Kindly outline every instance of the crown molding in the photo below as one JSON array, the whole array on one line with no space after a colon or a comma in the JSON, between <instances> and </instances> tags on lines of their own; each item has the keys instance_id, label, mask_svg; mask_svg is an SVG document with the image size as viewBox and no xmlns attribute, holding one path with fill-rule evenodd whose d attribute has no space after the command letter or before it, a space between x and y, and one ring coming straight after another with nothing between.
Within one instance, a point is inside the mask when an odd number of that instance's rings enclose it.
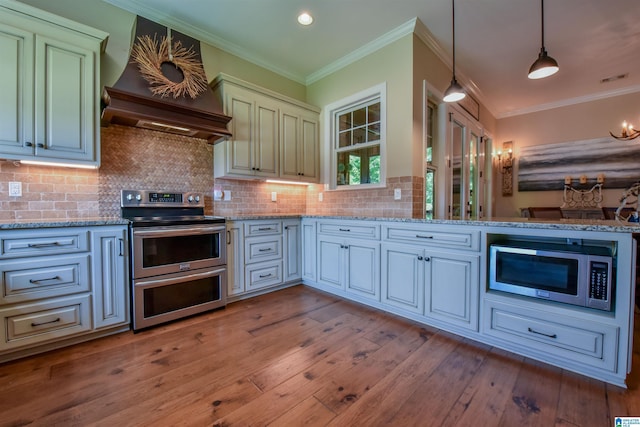
<instances>
[{"instance_id":1,"label":"crown molding","mask_svg":"<svg viewBox=\"0 0 640 427\"><path fill-rule=\"evenodd\" d=\"M414 18L359 48L344 56L330 64L309 75L306 80L307 85L311 84L349 65L398 40L407 35L414 33L416 25L419 20Z\"/></svg>"},{"instance_id":2,"label":"crown molding","mask_svg":"<svg viewBox=\"0 0 640 427\"><path fill-rule=\"evenodd\" d=\"M625 88L577 97L562 100L550 103L541 104L516 110L509 111L495 115L496 119L501 119L548 110L557 108L570 106L609 98L624 95L640 92L640 85Z\"/></svg>"}]
</instances>

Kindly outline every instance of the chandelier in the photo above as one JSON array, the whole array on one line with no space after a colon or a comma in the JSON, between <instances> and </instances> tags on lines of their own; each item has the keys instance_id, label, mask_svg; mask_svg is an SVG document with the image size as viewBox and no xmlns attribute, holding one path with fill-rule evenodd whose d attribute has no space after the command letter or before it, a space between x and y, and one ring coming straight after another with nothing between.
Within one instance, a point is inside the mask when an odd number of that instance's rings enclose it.
<instances>
[{"instance_id":1,"label":"chandelier","mask_svg":"<svg viewBox=\"0 0 640 427\"><path fill-rule=\"evenodd\" d=\"M625 141L632 140L636 138L640 137L640 130L634 129L633 125L629 124L625 121L622 124L622 129L620 135L616 135L611 132L609 132L612 137L616 139Z\"/></svg>"}]
</instances>

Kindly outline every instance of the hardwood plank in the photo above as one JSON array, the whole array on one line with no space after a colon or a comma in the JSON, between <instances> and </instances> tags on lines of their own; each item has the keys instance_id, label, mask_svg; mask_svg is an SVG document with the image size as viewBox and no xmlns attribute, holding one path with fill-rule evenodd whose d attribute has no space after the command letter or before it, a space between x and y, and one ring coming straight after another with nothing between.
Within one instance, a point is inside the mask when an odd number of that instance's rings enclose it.
<instances>
[{"instance_id":1,"label":"hardwood plank","mask_svg":"<svg viewBox=\"0 0 640 427\"><path fill-rule=\"evenodd\" d=\"M556 417L556 425L599 426L613 425L609 419L607 403L606 399L601 398L605 395L605 387L604 383L567 371L563 371Z\"/></svg>"},{"instance_id":2,"label":"hardwood plank","mask_svg":"<svg viewBox=\"0 0 640 427\"><path fill-rule=\"evenodd\" d=\"M561 369L529 359L525 360L511 395L499 424L506 427L516 426L534 426L547 427L555 424L560 388Z\"/></svg>"},{"instance_id":3,"label":"hardwood plank","mask_svg":"<svg viewBox=\"0 0 640 427\"><path fill-rule=\"evenodd\" d=\"M291 427L295 426L316 427L325 426L329 421L335 417L335 414L313 397L308 397L289 411L269 424L270 427Z\"/></svg>"},{"instance_id":4,"label":"hardwood plank","mask_svg":"<svg viewBox=\"0 0 640 427\"><path fill-rule=\"evenodd\" d=\"M357 364L361 361L361 353L373 344L367 340L363 338L353 341L348 341L344 347L331 356L318 361L304 371L290 378L286 381L267 391L253 401L241 408L214 422L213 426L228 426L232 425L243 426L261 426L266 425L280 417L294 407L301 401L312 396L312 394L331 380L331 375L339 376L352 365ZM216 398L225 401L224 395Z\"/></svg>"},{"instance_id":5,"label":"hardwood plank","mask_svg":"<svg viewBox=\"0 0 640 427\"><path fill-rule=\"evenodd\" d=\"M427 341L434 332L429 332L424 328L414 325L409 327L405 326L405 332L388 342L389 335L385 334L386 344L379 350L368 357L361 363L351 368L340 377L318 391L313 395L325 406L337 414L343 412L370 390L377 382L388 374Z\"/></svg>"},{"instance_id":6,"label":"hardwood plank","mask_svg":"<svg viewBox=\"0 0 640 427\"><path fill-rule=\"evenodd\" d=\"M507 400L511 398L511 393L521 367L523 357L499 349L493 348L485 359L475 375L448 414L442 425L471 426L477 426L479 419L483 420L483 424L490 426L497 425L504 411Z\"/></svg>"},{"instance_id":7,"label":"hardwood plank","mask_svg":"<svg viewBox=\"0 0 640 427\"><path fill-rule=\"evenodd\" d=\"M397 412L387 412L384 418L380 418L376 424L381 425L397 425L408 426L412 425L427 426L442 426L444 420L471 380L475 375L478 368L483 362L485 357L489 350L489 346L472 343L465 341L446 357L429 376L416 382L417 386L410 397L398 408Z\"/></svg>"},{"instance_id":8,"label":"hardwood plank","mask_svg":"<svg viewBox=\"0 0 640 427\"><path fill-rule=\"evenodd\" d=\"M333 426L362 425L370 426L381 425L380 418L397 412L399 407L410 397L422 381L426 380L444 359L461 343L461 339L450 334L438 332L387 375L377 383L360 399L353 404L348 410L341 413L327 425Z\"/></svg>"}]
</instances>

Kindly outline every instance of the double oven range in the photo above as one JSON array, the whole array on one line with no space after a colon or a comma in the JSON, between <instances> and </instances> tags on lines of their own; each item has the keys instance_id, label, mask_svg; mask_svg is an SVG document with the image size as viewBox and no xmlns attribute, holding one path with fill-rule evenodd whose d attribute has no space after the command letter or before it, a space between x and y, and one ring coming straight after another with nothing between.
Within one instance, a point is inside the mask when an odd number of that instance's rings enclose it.
<instances>
[{"instance_id":1,"label":"double oven range","mask_svg":"<svg viewBox=\"0 0 640 427\"><path fill-rule=\"evenodd\" d=\"M132 326L134 331L213 309L225 306L227 282L226 263L226 227L224 218L204 215L204 196L198 193L181 193L123 190L121 194L121 209L122 217L130 220L130 269L132 304Z\"/></svg>"}]
</instances>

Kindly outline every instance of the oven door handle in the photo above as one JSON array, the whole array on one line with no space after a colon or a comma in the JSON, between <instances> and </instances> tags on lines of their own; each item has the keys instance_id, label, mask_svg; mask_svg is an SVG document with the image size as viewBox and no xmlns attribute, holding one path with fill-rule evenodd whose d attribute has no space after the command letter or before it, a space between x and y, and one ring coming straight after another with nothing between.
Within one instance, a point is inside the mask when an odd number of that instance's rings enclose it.
<instances>
[{"instance_id":1,"label":"oven door handle","mask_svg":"<svg viewBox=\"0 0 640 427\"><path fill-rule=\"evenodd\" d=\"M160 235L171 236L178 235L182 236L186 235L207 234L220 232L225 230L227 228L224 226L219 226L215 227L201 227L179 228L158 228L148 229L142 230L134 228L133 233L136 236L156 236Z\"/></svg>"},{"instance_id":2,"label":"oven door handle","mask_svg":"<svg viewBox=\"0 0 640 427\"><path fill-rule=\"evenodd\" d=\"M225 272L227 268L219 268L221 269L211 270L204 272L197 273L185 275L181 275L177 277L166 278L162 279L144 280L143 281L137 280L135 282L135 287L145 287L150 288L169 285L193 280L206 278L215 276Z\"/></svg>"}]
</instances>

